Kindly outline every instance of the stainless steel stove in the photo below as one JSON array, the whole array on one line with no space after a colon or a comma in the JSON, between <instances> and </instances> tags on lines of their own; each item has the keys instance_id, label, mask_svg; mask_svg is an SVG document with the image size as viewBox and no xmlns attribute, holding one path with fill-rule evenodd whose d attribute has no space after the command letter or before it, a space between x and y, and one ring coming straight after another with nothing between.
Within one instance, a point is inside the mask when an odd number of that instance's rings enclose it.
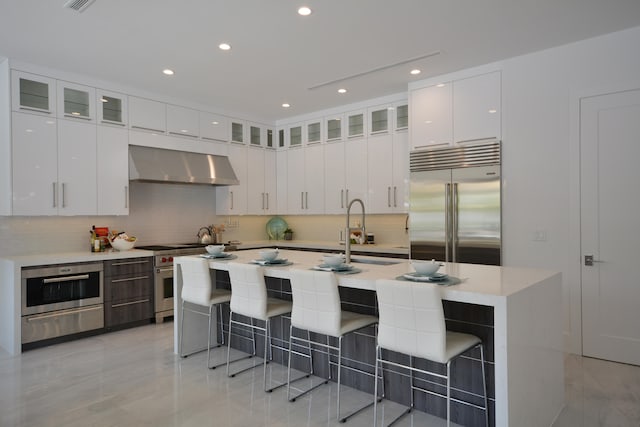
<instances>
[{"instance_id":1,"label":"stainless steel stove","mask_svg":"<svg viewBox=\"0 0 640 427\"><path fill-rule=\"evenodd\" d=\"M174 270L173 263L174 257L179 256L195 255L206 253L205 244L193 243L185 243L183 244L176 244L137 246L137 249L153 251L154 255L154 287L155 309L155 317L156 323L162 323L166 317L173 317L174 311L173 284Z\"/></svg>"}]
</instances>

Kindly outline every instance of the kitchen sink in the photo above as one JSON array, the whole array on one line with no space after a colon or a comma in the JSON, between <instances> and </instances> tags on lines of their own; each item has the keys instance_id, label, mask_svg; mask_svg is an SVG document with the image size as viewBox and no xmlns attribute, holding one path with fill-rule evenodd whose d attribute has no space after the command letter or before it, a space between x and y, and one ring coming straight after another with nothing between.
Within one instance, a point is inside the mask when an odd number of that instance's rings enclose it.
<instances>
[{"instance_id":1,"label":"kitchen sink","mask_svg":"<svg viewBox=\"0 0 640 427\"><path fill-rule=\"evenodd\" d=\"M389 265L393 265L398 264L401 262L399 261L377 260L369 259L355 258L351 258L351 262L354 263L361 263L365 264L382 265L384 266Z\"/></svg>"}]
</instances>

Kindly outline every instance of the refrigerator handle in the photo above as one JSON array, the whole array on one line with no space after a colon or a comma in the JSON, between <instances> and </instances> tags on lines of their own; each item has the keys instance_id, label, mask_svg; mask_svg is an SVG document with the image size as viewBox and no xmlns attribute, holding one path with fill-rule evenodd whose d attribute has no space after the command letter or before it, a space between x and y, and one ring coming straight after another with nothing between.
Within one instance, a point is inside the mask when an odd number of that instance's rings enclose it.
<instances>
[{"instance_id":1,"label":"refrigerator handle","mask_svg":"<svg viewBox=\"0 0 640 427\"><path fill-rule=\"evenodd\" d=\"M450 262L449 256L450 252L449 248L450 242L451 220L451 199L451 184L446 182L445 187L445 237L445 262Z\"/></svg>"},{"instance_id":2,"label":"refrigerator handle","mask_svg":"<svg viewBox=\"0 0 640 427\"><path fill-rule=\"evenodd\" d=\"M458 246L458 183L453 183L452 206L452 224L453 222L452 231L452 256L453 262L458 262L457 252Z\"/></svg>"}]
</instances>

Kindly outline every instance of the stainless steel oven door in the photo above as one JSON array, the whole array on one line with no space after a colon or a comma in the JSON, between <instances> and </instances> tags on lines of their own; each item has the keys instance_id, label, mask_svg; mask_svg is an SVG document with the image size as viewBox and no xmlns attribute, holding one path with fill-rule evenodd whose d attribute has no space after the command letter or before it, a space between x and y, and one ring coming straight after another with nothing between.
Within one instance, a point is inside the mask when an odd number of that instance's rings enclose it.
<instances>
[{"instance_id":1,"label":"stainless steel oven door","mask_svg":"<svg viewBox=\"0 0 640 427\"><path fill-rule=\"evenodd\" d=\"M156 267L155 272L154 285L155 283L155 291L154 295L155 299L155 308L156 322L161 323L164 317L173 316L174 301L173 294L173 276L174 270L173 266L169 266L165 267Z\"/></svg>"}]
</instances>

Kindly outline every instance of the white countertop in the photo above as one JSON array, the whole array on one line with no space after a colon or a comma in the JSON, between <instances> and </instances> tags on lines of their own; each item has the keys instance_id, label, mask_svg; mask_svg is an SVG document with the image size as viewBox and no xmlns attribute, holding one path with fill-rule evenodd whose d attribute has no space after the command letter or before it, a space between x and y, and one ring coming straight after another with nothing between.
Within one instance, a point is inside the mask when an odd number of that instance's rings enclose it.
<instances>
[{"instance_id":1,"label":"white countertop","mask_svg":"<svg viewBox=\"0 0 640 427\"><path fill-rule=\"evenodd\" d=\"M337 242L323 241L291 240L263 240L261 241L255 241L243 242L237 246L238 250L272 247L302 248L307 249L329 250L341 252L345 252L345 245ZM408 246L393 244L351 244L351 252L360 252L392 254L404 255L408 256L409 251Z\"/></svg>"},{"instance_id":2,"label":"white countertop","mask_svg":"<svg viewBox=\"0 0 640 427\"><path fill-rule=\"evenodd\" d=\"M495 305L496 297L500 299L512 295L560 273L542 270L522 268L453 263L445 263L438 271L461 279L462 283L451 286L443 286L443 297L454 300L479 304ZM394 279L402 275L413 271L408 260L357 255L351 258L376 259L398 263L390 265L379 265L360 263L351 263L363 272L355 274L337 274L340 286L371 290L375 290L375 280L383 278ZM289 266L265 266L265 275L280 278L289 278L289 270L294 268L303 269L309 269L321 263L323 253L306 251L280 250L280 258L286 258L294 264ZM228 262L249 262L255 259L259 259L259 249L231 252L238 257L233 260L212 259L209 264L212 269L227 270Z\"/></svg>"},{"instance_id":3,"label":"white countertop","mask_svg":"<svg viewBox=\"0 0 640 427\"><path fill-rule=\"evenodd\" d=\"M2 258L8 261L13 262L16 267L27 267L32 266L83 262L102 261L116 259L131 258L135 258L153 256L153 252L144 250L134 249L127 251L117 251L113 250L93 253L88 251L83 251L45 254L35 254L15 256L7 256Z\"/></svg>"}]
</instances>

